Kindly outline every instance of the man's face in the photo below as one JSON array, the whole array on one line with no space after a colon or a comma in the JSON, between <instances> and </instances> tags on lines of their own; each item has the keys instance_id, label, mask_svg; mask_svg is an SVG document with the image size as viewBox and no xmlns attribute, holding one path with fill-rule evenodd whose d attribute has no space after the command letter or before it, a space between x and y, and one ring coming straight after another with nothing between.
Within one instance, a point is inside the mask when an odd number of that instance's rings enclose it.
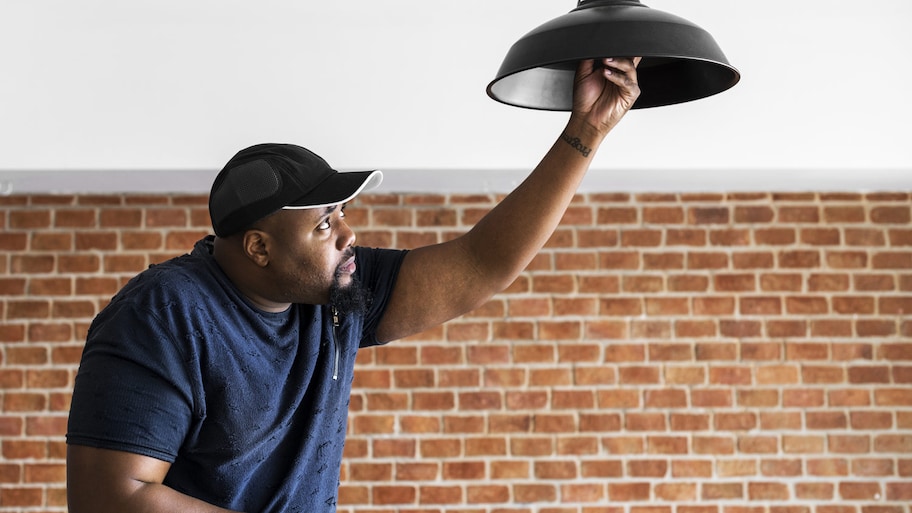
<instances>
[{"instance_id":1,"label":"man's face","mask_svg":"<svg viewBox=\"0 0 912 513\"><path fill-rule=\"evenodd\" d=\"M344 205L316 209L284 209L258 223L261 230L269 234L268 243L269 260L267 270L273 283L269 284L271 300L278 302L315 304L327 304L332 290L343 290L351 288L356 267L352 246L356 237L344 219Z\"/></svg>"}]
</instances>

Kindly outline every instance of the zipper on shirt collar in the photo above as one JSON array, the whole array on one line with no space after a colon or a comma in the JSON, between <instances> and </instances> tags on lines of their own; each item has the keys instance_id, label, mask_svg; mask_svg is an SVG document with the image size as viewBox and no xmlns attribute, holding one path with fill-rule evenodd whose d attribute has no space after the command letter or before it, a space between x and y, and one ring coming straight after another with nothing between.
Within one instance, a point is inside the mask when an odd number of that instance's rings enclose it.
<instances>
[{"instance_id":1,"label":"zipper on shirt collar","mask_svg":"<svg viewBox=\"0 0 912 513\"><path fill-rule=\"evenodd\" d=\"M332 328L332 332L334 351L332 380L338 380L341 353L341 349L339 339L338 329L340 325L339 312L335 306L331 306Z\"/></svg>"}]
</instances>

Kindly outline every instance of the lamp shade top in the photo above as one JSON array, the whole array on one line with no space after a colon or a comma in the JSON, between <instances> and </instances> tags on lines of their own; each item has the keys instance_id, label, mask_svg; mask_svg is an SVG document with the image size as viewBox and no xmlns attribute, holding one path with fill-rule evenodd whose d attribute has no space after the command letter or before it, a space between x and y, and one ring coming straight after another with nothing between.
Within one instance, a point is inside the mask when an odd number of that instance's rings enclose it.
<instances>
[{"instance_id":1,"label":"lamp shade top","mask_svg":"<svg viewBox=\"0 0 912 513\"><path fill-rule=\"evenodd\" d=\"M680 17L648 7L635 0L582 0L575 9L536 28L517 41L508 52L494 80L488 85L487 92L490 97L505 104L534 109L568 111L572 109L573 82L578 61L585 59L611 57L642 57L637 72L641 93L633 109L676 104L710 96L731 88L740 80L740 74L729 62L711 35L700 27Z\"/></svg>"}]
</instances>

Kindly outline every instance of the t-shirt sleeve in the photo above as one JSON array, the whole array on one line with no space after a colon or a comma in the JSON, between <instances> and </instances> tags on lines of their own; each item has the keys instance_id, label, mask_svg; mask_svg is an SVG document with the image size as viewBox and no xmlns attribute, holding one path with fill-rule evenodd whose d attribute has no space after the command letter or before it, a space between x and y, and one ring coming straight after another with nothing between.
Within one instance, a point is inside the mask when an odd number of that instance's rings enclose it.
<instances>
[{"instance_id":1,"label":"t-shirt sleeve","mask_svg":"<svg viewBox=\"0 0 912 513\"><path fill-rule=\"evenodd\" d=\"M358 277L361 281L372 293L372 299L364 321L361 347L367 347L382 344L376 338L376 331L393 291L403 259L408 250L383 249L355 247Z\"/></svg>"},{"instance_id":2,"label":"t-shirt sleeve","mask_svg":"<svg viewBox=\"0 0 912 513\"><path fill-rule=\"evenodd\" d=\"M108 308L91 327L76 379L68 424L67 443L128 452L173 462L192 422L194 400L184 356L153 312L126 303Z\"/></svg>"}]
</instances>

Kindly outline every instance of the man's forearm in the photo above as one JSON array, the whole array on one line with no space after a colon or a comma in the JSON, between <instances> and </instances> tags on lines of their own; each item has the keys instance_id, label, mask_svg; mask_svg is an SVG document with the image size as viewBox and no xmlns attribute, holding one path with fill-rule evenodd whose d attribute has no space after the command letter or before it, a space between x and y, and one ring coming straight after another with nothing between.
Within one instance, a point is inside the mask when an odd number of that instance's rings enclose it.
<instances>
[{"instance_id":1,"label":"man's forearm","mask_svg":"<svg viewBox=\"0 0 912 513\"><path fill-rule=\"evenodd\" d=\"M484 217L466 236L470 251L477 256L478 266L492 279L500 279L495 288L505 288L525 268L552 235L572 200L604 136L580 122L572 119L534 171L512 192Z\"/></svg>"},{"instance_id":2,"label":"man's forearm","mask_svg":"<svg viewBox=\"0 0 912 513\"><path fill-rule=\"evenodd\" d=\"M238 513L212 505L179 492L162 484L170 463L135 454L70 444L67 449L67 488L68 508L70 513Z\"/></svg>"}]
</instances>

